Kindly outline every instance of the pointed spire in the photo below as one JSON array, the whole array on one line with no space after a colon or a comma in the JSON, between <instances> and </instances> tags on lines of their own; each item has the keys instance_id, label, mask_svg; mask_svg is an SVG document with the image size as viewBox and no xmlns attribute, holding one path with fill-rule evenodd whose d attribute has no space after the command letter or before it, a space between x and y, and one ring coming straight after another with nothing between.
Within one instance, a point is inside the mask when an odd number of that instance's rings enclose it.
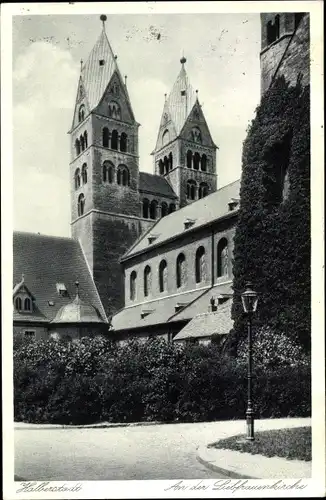
<instances>
[{"instance_id":1,"label":"pointed spire","mask_svg":"<svg viewBox=\"0 0 326 500\"><path fill-rule=\"evenodd\" d=\"M107 19L107 16L105 15L101 15L100 18L101 22L102 20L102 26L104 32L105 30L105 23Z\"/></svg>"}]
</instances>

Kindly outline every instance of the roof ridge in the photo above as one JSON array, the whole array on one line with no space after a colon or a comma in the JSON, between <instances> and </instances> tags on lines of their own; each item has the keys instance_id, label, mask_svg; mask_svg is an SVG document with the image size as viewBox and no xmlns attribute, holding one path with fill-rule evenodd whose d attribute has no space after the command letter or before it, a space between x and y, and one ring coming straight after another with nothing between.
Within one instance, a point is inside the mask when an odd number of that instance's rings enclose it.
<instances>
[{"instance_id":1,"label":"roof ridge","mask_svg":"<svg viewBox=\"0 0 326 500\"><path fill-rule=\"evenodd\" d=\"M13 230L13 235L27 235L39 237L51 238L68 240L73 241L75 242L76 240L69 236L63 236L46 234L40 233L38 233L26 231Z\"/></svg>"}]
</instances>

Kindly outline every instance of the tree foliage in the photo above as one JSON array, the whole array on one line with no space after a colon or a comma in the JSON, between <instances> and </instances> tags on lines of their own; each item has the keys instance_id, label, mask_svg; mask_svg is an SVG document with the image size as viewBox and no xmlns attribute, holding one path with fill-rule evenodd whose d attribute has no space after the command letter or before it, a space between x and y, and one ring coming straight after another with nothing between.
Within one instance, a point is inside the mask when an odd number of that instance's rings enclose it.
<instances>
[{"instance_id":1,"label":"tree foliage","mask_svg":"<svg viewBox=\"0 0 326 500\"><path fill-rule=\"evenodd\" d=\"M208 346L183 346L163 341L156 337L144 343L131 340L121 347L101 338L85 338L78 342L68 344L62 341L29 341L14 343L14 408L16 421L70 424L88 424L102 421L115 422L160 421L170 422L177 421L188 422L240 418L244 418L247 394L246 358L239 356L239 360L228 356L221 357L220 347L213 344ZM290 364L279 358L277 364L269 362L274 356L269 352L275 346L266 344L264 338L257 345L260 353L256 368L255 386L257 417L282 416L294 415L305 416L310 413L310 364L293 352L294 361Z\"/></svg>"},{"instance_id":2,"label":"tree foliage","mask_svg":"<svg viewBox=\"0 0 326 500\"><path fill-rule=\"evenodd\" d=\"M245 331L244 318L239 294L244 290L247 281L252 281L255 289L259 294L259 305L255 318L255 323L281 333L309 350L310 344L310 114L309 87L302 88L300 82L295 86L290 86L281 77L263 96L243 146L242 171L239 217L234 242L235 246L233 267L235 292L232 313L234 321L234 328L227 341L227 347L234 352ZM284 194L283 187L289 182L288 194Z\"/></svg>"}]
</instances>

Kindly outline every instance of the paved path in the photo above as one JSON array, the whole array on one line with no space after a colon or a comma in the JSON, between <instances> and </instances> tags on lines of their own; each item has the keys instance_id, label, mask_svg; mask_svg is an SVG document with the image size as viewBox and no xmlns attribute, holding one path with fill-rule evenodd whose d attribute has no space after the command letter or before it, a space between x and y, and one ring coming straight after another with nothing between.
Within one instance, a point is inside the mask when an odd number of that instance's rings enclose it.
<instances>
[{"instance_id":1,"label":"paved path","mask_svg":"<svg viewBox=\"0 0 326 500\"><path fill-rule=\"evenodd\" d=\"M227 477L220 473L211 471L196 460L196 450L199 445L214 441L216 434L216 423L200 423L196 424L178 424L100 429L26 429L22 428L15 430L15 474L27 480L109 480L182 479L214 479Z\"/></svg>"}]
</instances>

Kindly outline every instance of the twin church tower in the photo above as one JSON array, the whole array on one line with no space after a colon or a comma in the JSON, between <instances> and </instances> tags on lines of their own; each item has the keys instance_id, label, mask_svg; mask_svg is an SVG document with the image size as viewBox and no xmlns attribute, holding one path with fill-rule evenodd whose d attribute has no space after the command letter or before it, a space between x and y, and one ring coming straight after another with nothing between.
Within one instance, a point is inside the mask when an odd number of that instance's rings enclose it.
<instances>
[{"instance_id":1,"label":"twin church tower","mask_svg":"<svg viewBox=\"0 0 326 500\"><path fill-rule=\"evenodd\" d=\"M107 315L111 315L123 306L124 288L124 279L119 260L141 234L152 227L156 220L184 207L188 204L217 190L216 159L216 148L209 131L196 91L191 86L185 68L186 58L181 59L181 69L169 95L165 97L165 101L153 156L154 164L154 174L139 171L138 123L135 118L127 88L126 79L122 76L105 31L106 16L101 16L103 29L86 62L82 63L72 124L70 131L71 145L70 179L71 185L71 216L72 236L79 240Z\"/></svg>"}]
</instances>

